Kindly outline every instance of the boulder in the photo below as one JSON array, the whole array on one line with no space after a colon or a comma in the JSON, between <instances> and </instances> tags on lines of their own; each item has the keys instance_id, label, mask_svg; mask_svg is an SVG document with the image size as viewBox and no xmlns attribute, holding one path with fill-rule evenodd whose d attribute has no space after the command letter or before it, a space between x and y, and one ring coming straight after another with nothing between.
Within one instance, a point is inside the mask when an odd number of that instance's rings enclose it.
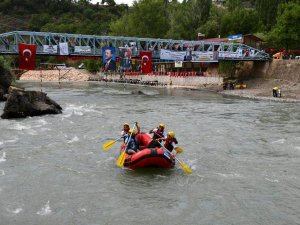
<instances>
[{"instance_id":1,"label":"boulder","mask_svg":"<svg viewBox=\"0 0 300 225\"><path fill-rule=\"evenodd\" d=\"M131 94L136 95L146 95L143 91L137 90L133 90L135 91L131 91Z\"/></svg>"},{"instance_id":2,"label":"boulder","mask_svg":"<svg viewBox=\"0 0 300 225\"><path fill-rule=\"evenodd\" d=\"M38 91L27 91L18 88L10 87L9 90L9 94L5 105L3 114L1 116L2 119L19 118L24 118L28 116L38 116L48 114L57 114L62 113L62 109L60 105L59 105L54 101L49 98L46 93Z\"/></svg>"}]
</instances>

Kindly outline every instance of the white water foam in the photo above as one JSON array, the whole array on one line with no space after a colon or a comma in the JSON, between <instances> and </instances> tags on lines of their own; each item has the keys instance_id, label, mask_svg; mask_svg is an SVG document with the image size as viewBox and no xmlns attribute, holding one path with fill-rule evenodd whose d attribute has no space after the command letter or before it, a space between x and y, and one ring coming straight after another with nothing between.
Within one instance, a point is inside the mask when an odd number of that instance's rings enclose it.
<instances>
[{"instance_id":1,"label":"white water foam","mask_svg":"<svg viewBox=\"0 0 300 225\"><path fill-rule=\"evenodd\" d=\"M45 205L45 206L41 208L42 209L35 214L37 214L43 216L51 214L52 211L50 207L50 201L48 201Z\"/></svg>"},{"instance_id":2,"label":"white water foam","mask_svg":"<svg viewBox=\"0 0 300 225\"><path fill-rule=\"evenodd\" d=\"M74 137L69 141L66 143L70 143L77 142L79 141L79 138L76 136Z\"/></svg>"},{"instance_id":3,"label":"white water foam","mask_svg":"<svg viewBox=\"0 0 300 225\"><path fill-rule=\"evenodd\" d=\"M14 125L10 127L10 129L15 130L19 130L19 131L23 130L27 130L33 128L30 126L26 126L19 123L18 123L14 124Z\"/></svg>"},{"instance_id":4,"label":"white water foam","mask_svg":"<svg viewBox=\"0 0 300 225\"><path fill-rule=\"evenodd\" d=\"M232 173L226 174L220 173L216 173L217 175L227 178L238 178L242 177L242 175L237 173Z\"/></svg>"},{"instance_id":5,"label":"white water foam","mask_svg":"<svg viewBox=\"0 0 300 225\"><path fill-rule=\"evenodd\" d=\"M264 179L266 180L273 183L278 183L280 181L276 179L272 179L266 178Z\"/></svg>"},{"instance_id":6,"label":"white water foam","mask_svg":"<svg viewBox=\"0 0 300 225\"><path fill-rule=\"evenodd\" d=\"M90 112L94 113L98 113L103 114L103 113L94 109L94 108L98 106L94 105L82 105L78 106L73 104L69 104L71 105L67 106L65 111L68 113L62 117L70 117L72 114L81 116L85 114L86 113L90 113Z\"/></svg>"},{"instance_id":7,"label":"white water foam","mask_svg":"<svg viewBox=\"0 0 300 225\"><path fill-rule=\"evenodd\" d=\"M5 143L14 143L18 141L18 137L17 139L7 140L6 139Z\"/></svg>"},{"instance_id":8,"label":"white water foam","mask_svg":"<svg viewBox=\"0 0 300 225\"><path fill-rule=\"evenodd\" d=\"M82 208L77 210L79 212L83 212L84 213L88 211L84 208Z\"/></svg>"},{"instance_id":9,"label":"white water foam","mask_svg":"<svg viewBox=\"0 0 300 225\"><path fill-rule=\"evenodd\" d=\"M271 143L278 144L284 144L286 140L284 139L280 139L275 141L274 141Z\"/></svg>"},{"instance_id":10,"label":"white water foam","mask_svg":"<svg viewBox=\"0 0 300 225\"><path fill-rule=\"evenodd\" d=\"M0 146L4 144L5 143L0 141Z\"/></svg>"},{"instance_id":11,"label":"white water foam","mask_svg":"<svg viewBox=\"0 0 300 225\"><path fill-rule=\"evenodd\" d=\"M3 152L1 157L0 158L0 163L3 162L7 161L6 160L6 154L7 153Z\"/></svg>"},{"instance_id":12,"label":"white water foam","mask_svg":"<svg viewBox=\"0 0 300 225\"><path fill-rule=\"evenodd\" d=\"M41 119L37 121L43 126L49 123L44 119Z\"/></svg>"},{"instance_id":13,"label":"white water foam","mask_svg":"<svg viewBox=\"0 0 300 225\"><path fill-rule=\"evenodd\" d=\"M21 208L17 208L13 210L7 209L7 211L15 214L18 214L24 210Z\"/></svg>"}]
</instances>

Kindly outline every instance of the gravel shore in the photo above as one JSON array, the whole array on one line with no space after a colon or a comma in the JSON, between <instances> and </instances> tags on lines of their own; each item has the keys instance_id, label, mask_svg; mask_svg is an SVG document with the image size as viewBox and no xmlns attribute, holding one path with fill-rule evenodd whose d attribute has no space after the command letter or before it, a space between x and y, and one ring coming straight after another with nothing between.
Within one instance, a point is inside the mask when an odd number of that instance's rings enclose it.
<instances>
[{"instance_id":1,"label":"gravel shore","mask_svg":"<svg viewBox=\"0 0 300 225\"><path fill-rule=\"evenodd\" d=\"M267 100L285 102L300 102L300 84L292 82L286 80L276 79L254 79L256 80L251 80L244 82L247 86L247 89L224 90L218 92L225 95L237 96L247 98L262 100ZM281 90L281 97L273 97L272 90L274 86L279 86Z\"/></svg>"},{"instance_id":2,"label":"gravel shore","mask_svg":"<svg viewBox=\"0 0 300 225\"><path fill-rule=\"evenodd\" d=\"M217 85L193 86L169 85L166 87L171 88L177 88L200 89L214 91L224 95L236 96L241 97L253 99L272 101L289 102L300 102L300 84L293 82L281 79L254 79L243 82L247 85L247 89L223 90L221 86ZM41 74L43 81L87 81L93 78L94 80L99 78L99 75L92 74L85 70L73 69L63 70L60 71L56 70L30 71L25 73L21 76L20 80L41 80ZM279 86L281 90L282 96L277 98L272 96L272 90L274 86Z\"/></svg>"}]
</instances>

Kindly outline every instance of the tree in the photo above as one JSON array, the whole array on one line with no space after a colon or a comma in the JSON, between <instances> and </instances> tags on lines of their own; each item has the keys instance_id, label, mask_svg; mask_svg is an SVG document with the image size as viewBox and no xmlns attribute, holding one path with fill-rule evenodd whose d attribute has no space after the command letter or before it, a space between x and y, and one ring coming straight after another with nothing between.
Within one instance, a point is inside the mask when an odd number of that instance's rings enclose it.
<instances>
[{"instance_id":1,"label":"tree","mask_svg":"<svg viewBox=\"0 0 300 225\"><path fill-rule=\"evenodd\" d=\"M187 10L184 11L182 20L183 26L185 29L186 35L185 35L187 39L195 39L197 35L197 30L199 30L205 23L208 19L210 14L210 10L212 5L212 1L210 0L190 0L192 1L185 3L188 5Z\"/></svg>"},{"instance_id":2,"label":"tree","mask_svg":"<svg viewBox=\"0 0 300 225\"><path fill-rule=\"evenodd\" d=\"M299 49L300 47L300 25L299 27L300 21L300 5L296 3L291 2L289 3L283 4L281 8L280 9L281 13L282 14L277 17L277 22L269 34L268 39L269 42L274 44L279 48L285 48L286 50L293 49Z\"/></svg>"},{"instance_id":3,"label":"tree","mask_svg":"<svg viewBox=\"0 0 300 225\"><path fill-rule=\"evenodd\" d=\"M168 30L168 23L165 11L165 6L163 1L159 0L142 0L139 2L134 2L133 6L127 15L125 15L120 19L112 22L110 26L111 34L114 35L130 36L147 37L159 38L164 37Z\"/></svg>"},{"instance_id":4,"label":"tree","mask_svg":"<svg viewBox=\"0 0 300 225\"><path fill-rule=\"evenodd\" d=\"M226 5L229 11L233 11L238 8L241 8L242 4L241 6L241 0L228 0L226 3Z\"/></svg>"},{"instance_id":5,"label":"tree","mask_svg":"<svg viewBox=\"0 0 300 225\"><path fill-rule=\"evenodd\" d=\"M13 80L13 76L10 70L10 63L8 58L6 57L0 56L0 101L4 100L3 98L3 94L6 93L7 93L9 87Z\"/></svg>"},{"instance_id":6,"label":"tree","mask_svg":"<svg viewBox=\"0 0 300 225\"><path fill-rule=\"evenodd\" d=\"M235 9L235 10L231 12L227 12L222 19L221 26L221 33L223 36L235 34L244 34L255 33L257 30L258 26L257 21L254 19L257 18L257 14L254 10L242 9Z\"/></svg>"},{"instance_id":7,"label":"tree","mask_svg":"<svg viewBox=\"0 0 300 225\"><path fill-rule=\"evenodd\" d=\"M211 9L210 15L207 21L199 30L202 33L208 38L218 37L221 33L221 27L222 19L224 16L226 12L226 9L213 5Z\"/></svg>"},{"instance_id":8,"label":"tree","mask_svg":"<svg viewBox=\"0 0 300 225\"><path fill-rule=\"evenodd\" d=\"M262 21L263 27L260 29L267 31L269 31L276 22L276 20L277 10L280 3L285 2L285 0L256 0L256 12L257 10L259 20Z\"/></svg>"}]
</instances>

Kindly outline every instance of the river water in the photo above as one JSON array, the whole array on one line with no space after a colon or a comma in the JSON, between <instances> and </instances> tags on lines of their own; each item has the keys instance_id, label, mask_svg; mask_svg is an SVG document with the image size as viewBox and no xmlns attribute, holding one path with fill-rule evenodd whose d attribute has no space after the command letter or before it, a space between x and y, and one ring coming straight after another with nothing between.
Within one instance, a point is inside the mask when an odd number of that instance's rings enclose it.
<instances>
[{"instance_id":1,"label":"river water","mask_svg":"<svg viewBox=\"0 0 300 225\"><path fill-rule=\"evenodd\" d=\"M43 88L49 97L58 102L64 109L63 114L12 120L0 120L0 225L109 225L120 224L137 225L141 224L154 225L192 225L203 224L207 225L300 224L300 123L299 104L262 101L223 96L213 92L178 89L169 89L98 83L64 83L59 86L55 83L44 83ZM118 138L124 121L132 125L136 120L140 123L142 131L147 131L155 127L160 123L165 123L167 130L174 130L184 152L177 157L193 169L193 174L187 176L178 164L171 170L150 169L137 171L119 168L115 164L118 154L120 142L108 151L102 151L101 146L105 141ZM32 90L40 90L39 83L24 83L20 85ZM133 90L142 90L146 95L130 94ZM5 103L0 103L1 111Z\"/></svg>"}]
</instances>

